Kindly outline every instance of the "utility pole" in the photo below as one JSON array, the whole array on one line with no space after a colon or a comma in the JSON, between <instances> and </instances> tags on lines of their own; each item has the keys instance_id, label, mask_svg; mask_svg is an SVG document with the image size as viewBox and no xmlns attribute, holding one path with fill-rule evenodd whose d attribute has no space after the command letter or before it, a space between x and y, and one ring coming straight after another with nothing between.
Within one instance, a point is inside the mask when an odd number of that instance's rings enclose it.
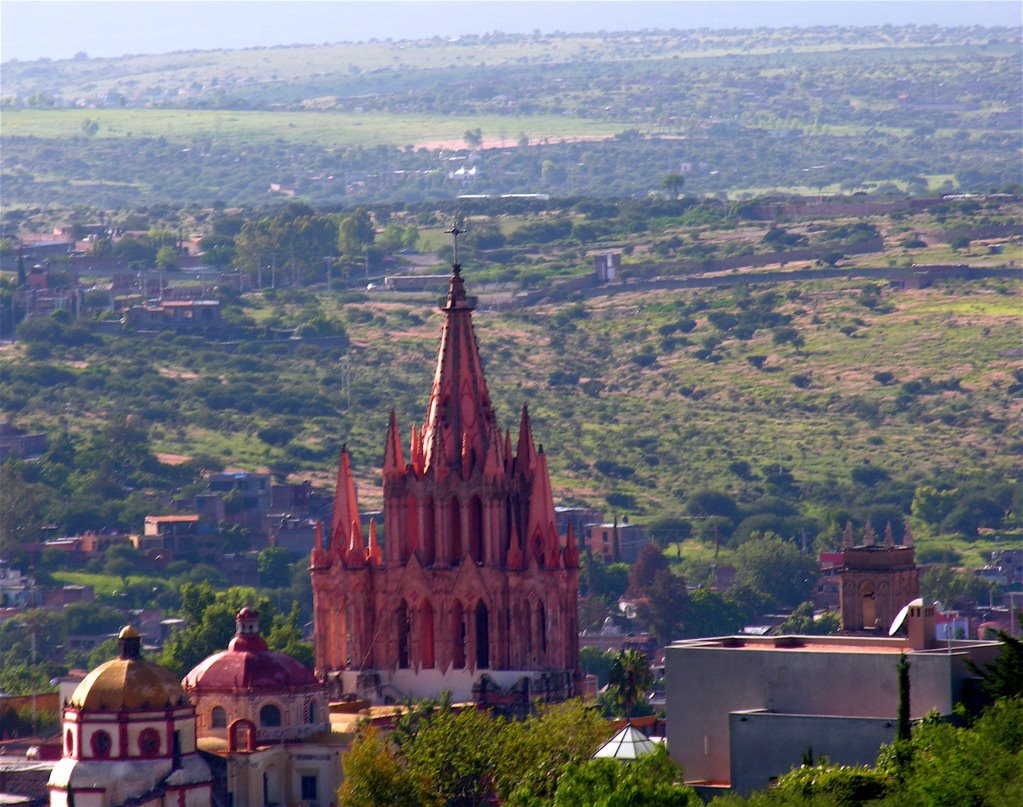
<instances>
[{"instance_id":1,"label":"utility pole","mask_svg":"<svg viewBox=\"0 0 1023 807\"><path fill-rule=\"evenodd\" d=\"M349 355L346 353L341 358L340 364L342 385L342 395L346 400L346 409L350 409L351 405L351 368Z\"/></svg>"}]
</instances>

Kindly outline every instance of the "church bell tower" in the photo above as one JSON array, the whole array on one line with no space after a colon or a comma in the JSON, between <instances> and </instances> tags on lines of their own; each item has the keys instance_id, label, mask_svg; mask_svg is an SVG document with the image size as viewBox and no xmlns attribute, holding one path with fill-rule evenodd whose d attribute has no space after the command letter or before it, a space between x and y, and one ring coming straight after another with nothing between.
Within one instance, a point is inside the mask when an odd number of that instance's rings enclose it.
<instances>
[{"instance_id":1,"label":"church bell tower","mask_svg":"<svg viewBox=\"0 0 1023 807\"><path fill-rule=\"evenodd\" d=\"M537 698L556 702L578 693L577 603L579 552L571 527L564 537L557 533L546 455L534 443L527 407L523 407L516 441L499 427L488 392L472 321L475 299L467 296L457 256L442 309L445 318L425 423L412 427L407 458L403 450L396 415L391 411L384 447L383 484L385 540L380 544L374 522L363 534L349 453L341 450L330 535L319 530L311 558L317 673L327 678L333 697L367 697L376 702L433 697L448 689L456 701L465 699L520 708Z\"/></svg>"}]
</instances>

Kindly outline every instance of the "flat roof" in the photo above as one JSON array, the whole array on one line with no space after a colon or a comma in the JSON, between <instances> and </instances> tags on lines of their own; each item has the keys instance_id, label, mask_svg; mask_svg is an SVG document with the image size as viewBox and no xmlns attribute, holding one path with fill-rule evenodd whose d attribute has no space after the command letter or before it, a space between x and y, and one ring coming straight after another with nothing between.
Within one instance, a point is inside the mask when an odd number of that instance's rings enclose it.
<instances>
[{"instance_id":1,"label":"flat roof","mask_svg":"<svg viewBox=\"0 0 1023 807\"><path fill-rule=\"evenodd\" d=\"M904 637L858 636L833 635L829 636L813 636L793 635L771 636L738 635L674 641L668 648L720 649L725 650L833 653L868 654L938 654L958 650L967 650L980 647L1001 645L997 640L958 640L950 642L939 641L934 647L923 650L914 650Z\"/></svg>"}]
</instances>

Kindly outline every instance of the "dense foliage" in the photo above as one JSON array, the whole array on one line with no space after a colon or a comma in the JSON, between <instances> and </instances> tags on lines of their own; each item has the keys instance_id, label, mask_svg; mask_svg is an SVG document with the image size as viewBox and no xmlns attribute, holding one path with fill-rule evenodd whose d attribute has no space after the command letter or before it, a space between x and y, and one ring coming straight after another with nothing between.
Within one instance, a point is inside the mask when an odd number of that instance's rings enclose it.
<instances>
[{"instance_id":1,"label":"dense foliage","mask_svg":"<svg viewBox=\"0 0 1023 807\"><path fill-rule=\"evenodd\" d=\"M384 737L371 726L363 726L344 759L345 781L339 793L340 805L416 804L462 806L489 804L496 797L513 804L529 805L551 801L566 765L585 761L609 735L609 727L599 715L576 700L543 708L523 721L509 721L475 709L454 710L446 699L439 704L424 703L405 709L394 730Z\"/></svg>"}]
</instances>

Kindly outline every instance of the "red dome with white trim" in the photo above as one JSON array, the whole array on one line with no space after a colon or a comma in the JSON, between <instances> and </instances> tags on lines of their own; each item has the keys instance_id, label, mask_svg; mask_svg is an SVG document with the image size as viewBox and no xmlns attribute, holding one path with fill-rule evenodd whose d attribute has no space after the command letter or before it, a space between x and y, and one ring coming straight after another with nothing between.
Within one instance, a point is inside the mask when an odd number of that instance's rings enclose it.
<instances>
[{"instance_id":1,"label":"red dome with white trim","mask_svg":"<svg viewBox=\"0 0 1023 807\"><path fill-rule=\"evenodd\" d=\"M311 671L296 659L286 654L269 650L259 631L258 612L245 607L236 614L237 631L226 650L208 657L189 672L181 682L186 691L222 691L251 690L277 692L319 688L320 684Z\"/></svg>"}]
</instances>

